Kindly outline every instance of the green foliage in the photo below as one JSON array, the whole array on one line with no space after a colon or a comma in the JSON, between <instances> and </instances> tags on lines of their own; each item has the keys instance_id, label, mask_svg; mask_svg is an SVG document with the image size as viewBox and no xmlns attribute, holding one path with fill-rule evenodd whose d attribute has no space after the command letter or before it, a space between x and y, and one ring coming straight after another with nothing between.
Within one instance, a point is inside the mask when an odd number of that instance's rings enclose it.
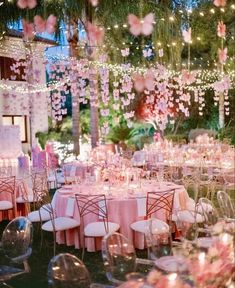
<instances>
[{"instance_id":1,"label":"green foliage","mask_svg":"<svg viewBox=\"0 0 235 288\"><path fill-rule=\"evenodd\" d=\"M39 140L39 142L42 148L44 149L46 142L50 140L58 141L62 143L67 143L71 141L72 141L72 122L70 117L66 117L68 118L64 118L63 121L55 126L53 126L53 123L50 117L49 120L49 128L48 132L38 132L37 131L36 136Z\"/></svg>"},{"instance_id":2,"label":"green foliage","mask_svg":"<svg viewBox=\"0 0 235 288\"><path fill-rule=\"evenodd\" d=\"M187 142L187 135L185 134L167 134L164 138L173 141L171 142L182 144Z\"/></svg>"},{"instance_id":3,"label":"green foliage","mask_svg":"<svg viewBox=\"0 0 235 288\"><path fill-rule=\"evenodd\" d=\"M107 134L106 140L109 140L114 143L117 144L120 142L123 142L129 139L132 129L128 127L128 126L124 124L120 124L119 126L115 126L111 128L111 130L108 135Z\"/></svg>"},{"instance_id":4,"label":"green foliage","mask_svg":"<svg viewBox=\"0 0 235 288\"><path fill-rule=\"evenodd\" d=\"M223 128L218 131L218 139L222 141L230 144L235 145L235 126L230 123Z\"/></svg>"},{"instance_id":5,"label":"green foliage","mask_svg":"<svg viewBox=\"0 0 235 288\"><path fill-rule=\"evenodd\" d=\"M86 135L90 134L90 111L89 109L85 109L80 111L80 131L81 135L87 134Z\"/></svg>"},{"instance_id":6,"label":"green foliage","mask_svg":"<svg viewBox=\"0 0 235 288\"><path fill-rule=\"evenodd\" d=\"M151 143L153 140L154 131L154 127L150 124L146 123L135 123L133 128L130 134L130 137L128 141L128 145L135 145L135 148L138 150L142 149L145 143Z\"/></svg>"}]
</instances>

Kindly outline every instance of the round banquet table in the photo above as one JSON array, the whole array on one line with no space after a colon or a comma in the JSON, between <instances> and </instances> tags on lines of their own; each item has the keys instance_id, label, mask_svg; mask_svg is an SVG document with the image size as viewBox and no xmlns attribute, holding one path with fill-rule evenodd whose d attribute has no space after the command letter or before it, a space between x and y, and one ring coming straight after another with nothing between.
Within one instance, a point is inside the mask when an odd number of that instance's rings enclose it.
<instances>
[{"instance_id":1,"label":"round banquet table","mask_svg":"<svg viewBox=\"0 0 235 288\"><path fill-rule=\"evenodd\" d=\"M174 189L175 193L173 207L173 213L182 210L187 209L191 202L186 190L183 186L168 182L162 182L143 180L141 186L141 187L134 184L121 184L118 186L109 188L106 183L84 183L77 185L66 185L56 191L52 200L52 204L55 209L57 217L68 216L80 221L80 218L74 195L79 193L86 194L106 194L108 214L109 221L117 223L120 225L120 232L133 242L133 232L130 227L130 224L138 220L144 219L146 208L146 200L147 192L162 192ZM61 244L73 245L77 248L81 248L77 230L70 230L66 231L66 241L63 233L59 232L57 234L57 242ZM143 249L144 247L144 236L137 233L134 244L136 248ZM95 251L94 239L86 239L86 248L90 251ZM99 220L95 216L90 215L89 219L85 219L85 225L90 222ZM158 217L163 220L164 215L159 215Z\"/></svg>"}]
</instances>

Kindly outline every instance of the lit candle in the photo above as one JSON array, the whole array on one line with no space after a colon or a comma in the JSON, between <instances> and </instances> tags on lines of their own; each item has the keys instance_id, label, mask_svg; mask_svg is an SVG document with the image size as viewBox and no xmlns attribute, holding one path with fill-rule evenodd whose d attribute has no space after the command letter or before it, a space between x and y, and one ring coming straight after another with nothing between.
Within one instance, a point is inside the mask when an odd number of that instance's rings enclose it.
<instances>
[{"instance_id":1,"label":"lit candle","mask_svg":"<svg viewBox=\"0 0 235 288\"><path fill-rule=\"evenodd\" d=\"M206 256L205 252L200 252L202 253L199 253L198 257L199 263L199 267L202 268L203 268L205 264Z\"/></svg>"},{"instance_id":2,"label":"lit candle","mask_svg":"<svg viewBox=\"0 0 235 288\"><path fill-rule=\"evenodd\" d=\"M169 287L175 287L177 279L177 275L178 277L177 273L172 273L168 275L168 279L169 285L167 287L171 288Z\"/></svg>"}]
</instances>

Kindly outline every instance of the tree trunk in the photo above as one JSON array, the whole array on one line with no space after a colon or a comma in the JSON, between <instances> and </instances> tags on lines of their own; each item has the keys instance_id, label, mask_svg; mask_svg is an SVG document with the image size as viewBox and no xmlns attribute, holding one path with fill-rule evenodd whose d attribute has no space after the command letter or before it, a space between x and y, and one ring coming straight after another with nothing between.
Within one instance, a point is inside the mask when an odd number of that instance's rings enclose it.
<instances>
[{"instance_id":1,"label":"tree trunk","mask_svg":"<svg viewBox=\"0 0 235 288\"><path fill-rule=\"evenodd\" d=\"M221 92L219 96L219 127L220 129L224 127L224 117L225 119L224 114L224 94Z\"/></svg>"},{"instance_id":2,"label":"tree trunk","mask_svg":"<svg viewBox=\"0 0 235 288\"><path fill-rule=\"evenodd\" d=\"M35 134L33 130L34 121L33 117L35 111L33 103L34 104L33 98L35 97L35 95L31 93L31 85L35 84L34 83L33 70L33 58L32 45L30 41L24 41L24 45L26 52L26 79L28 87L28 100L29 112L30 138L30 146L32 147L36 142Z\"/></svg>"},{"instance_id":3,"label":"tree trunk","mask_svg":"<svg viewBox=\"0 0 235 288\"><path fill-rule=\"evenodd\" d=\"M77 90L76 88L74 93L71 92L72 100L72 129L73 137L74 149L74 153L77 157L78 156L80 152L80 145L79 141L80 135L80 115L79 117L80 111L80 106L78 88ZM78 56L78 51L77 47L78 37L78 31L77 26L78 28L78 22L76 21L72 21L69 28L69 32L68 41L69 45L70 57L76 58L77 60ZM74 77L74 75L71 75L73 79L74 83L72 84L77 85L78 81L78 77ZM76 73L73 71L72 69L72 73Z\"/></svg>"},{"instance_id":4,"label":"tree trunk","mask_svg":"<svg viewBox=\"0 0 235 288\"><path fill-rule=\"evenodd\" d=\"M89 79L90 89L90 120L91 140L91 144L92 148L93 148L97 146L99 141L99 126L98 122L99 120L98 101L98 89L96 79L97 78L97 74L96 70L91 69L94 67L91 67L90 70L91 71ZM86 17L85 15L87 21L92 22L92 9L91 5L89 1L86 1L85 12Z\"/></svg>"}]
</instances>

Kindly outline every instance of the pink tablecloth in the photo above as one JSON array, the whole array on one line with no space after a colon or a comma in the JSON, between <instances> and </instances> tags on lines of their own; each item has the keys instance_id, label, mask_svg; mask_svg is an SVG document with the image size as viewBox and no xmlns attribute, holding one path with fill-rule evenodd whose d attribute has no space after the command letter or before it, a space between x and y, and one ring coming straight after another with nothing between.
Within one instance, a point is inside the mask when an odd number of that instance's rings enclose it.
<instances>
[{"instance_id":1,"label":"pink tablecloth","mask_svg":"<svg viewBox=\"0 0 235 288\"><path fill-rule=\"evenodd\" d=\"M130 224L138 220L142 219L146 210L145 207L147 191L165 191L171 189L175 189L175 193L173 209L175 211L186 209L189 197L183 186L170 183L162 183L159 188L159 183L151 183L144 181L141 188L135 188L136 192L124 185L123 187L119 186L112 189L108 192L107 199L108 212L109 216L109 221L120 224L120 232L133 241L133 232L130 227ZM83 185L65 186L57 191L54 196L52 202L56 210L57 216L70 216L79 221L80 219L76 204L74 201L74 207L71 205L72 201L68 204L68 199L74 199L74 194L77 193L91 194L106 193L108 187L97 183L92 185L82 184ZM78 233L73 231L67 231L66 240L68 245L75 245L76 248L80 248L80 244L78 240ZM140 235L136 235L134 246L142 250L144 247L144 238ZM94 251L94 247L95 247L93 239L86 242L86 246L89 251ZM58 233L57 240L60 243L64 243L64 233ZM97 219L93 218L89 218L86 222L91 222Z\"/></svg>"}]
</instances>

